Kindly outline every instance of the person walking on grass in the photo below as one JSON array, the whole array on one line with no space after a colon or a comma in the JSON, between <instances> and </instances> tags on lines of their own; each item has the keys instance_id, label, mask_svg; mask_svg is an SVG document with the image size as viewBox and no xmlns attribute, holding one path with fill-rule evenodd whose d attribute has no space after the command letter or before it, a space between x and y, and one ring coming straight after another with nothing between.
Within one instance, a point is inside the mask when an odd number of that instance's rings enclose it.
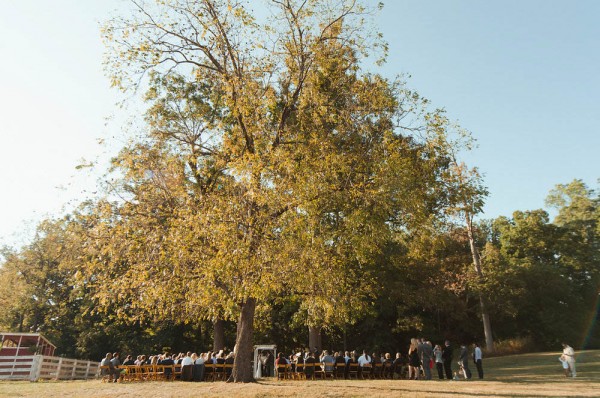
<instances>
[{"instance_id":1,"label":"person walking on grass","mask_svg":"<svg viewBox=\"0 0 600 398\"><path fill-rule=\"evenodd\" d=\"M564 358L568 365L569 370L572 377L576 377L576 367L575 362L576 364L574 349L564 342L562 345Z\"/></svg>"},{"instance_id":2,"label":"person walking on grass","mask_svg":"<svg viewBox=\"0 0 600 398\"><path fill-rule=\"evenodd\" d=\"M461 344L459 360L459 366L460 366L464 376L466 380L472 379L471 378L471 372L468 366L469 359L468 356L468 349L465 343Z\"/></svg>"}]
</instances>

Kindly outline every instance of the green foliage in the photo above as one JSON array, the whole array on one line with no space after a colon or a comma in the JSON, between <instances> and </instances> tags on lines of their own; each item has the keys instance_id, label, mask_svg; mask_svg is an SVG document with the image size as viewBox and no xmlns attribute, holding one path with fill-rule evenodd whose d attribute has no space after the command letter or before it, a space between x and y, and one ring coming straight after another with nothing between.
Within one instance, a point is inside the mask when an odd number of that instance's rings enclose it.
<instances>
[{"instance_id":1,"label":"green foliage","mask_svg":"<svg viewBox=\"0 0 600 398\"><path fill-rule=\"evenodd\" d=\"M589 318L595 318L599 279L598 268L598 236L595 232L598 219L598 201L592 190L588 190L581 182L577 180L567 185L559 185L549 196L548 203L558 207L558 215L555 223L550 223L548 214L541 210L514 213L512 219L502 217L494 221L493 230L494 241L487 245L485 251L485 262L488 282L485 288L487 293L501 299L496 301L495 311L500 320L501 329L499 333L505 336L532 336L538 346L549 347L566 340L583 344L582 334L588 332Z\"/></svg>"}]
</instances>

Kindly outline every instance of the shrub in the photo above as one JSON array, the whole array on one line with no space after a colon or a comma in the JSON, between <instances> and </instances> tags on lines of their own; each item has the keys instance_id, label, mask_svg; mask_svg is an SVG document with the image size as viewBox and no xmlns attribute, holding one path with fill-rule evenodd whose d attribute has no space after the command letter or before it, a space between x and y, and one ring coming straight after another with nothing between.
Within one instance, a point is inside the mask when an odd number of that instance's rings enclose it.
<instances>
[{"instance_id":1,"label":"shrub","mask_svg":"<svg viewBox=\"0 0 600 398\"><path fill-rule=\"evenodd\" d=\"M518 337L510 339L503 340L499 340L494 342L494 351L490 353L485 350L486 357L493 357L511 355L527 353L536 351L537 348L532 337L528 336L524 337Z\"/></svg>"}]
</instances>

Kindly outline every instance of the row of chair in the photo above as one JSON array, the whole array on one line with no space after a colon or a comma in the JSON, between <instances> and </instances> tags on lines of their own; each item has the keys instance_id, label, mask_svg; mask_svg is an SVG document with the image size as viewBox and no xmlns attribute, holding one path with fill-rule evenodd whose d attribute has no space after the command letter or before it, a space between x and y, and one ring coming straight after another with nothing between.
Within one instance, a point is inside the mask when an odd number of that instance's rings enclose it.
<instances>
[{"instance_id":1,"label":"row of chair","mask_svg":"<svg viewBox=\"0 0 600 398\"><path fill-rule=\"evenodd\" d=\"M393 364L389 363L364 364L360 367L358 363L350 363L347 365L343 363L323 362L325 363L287 364L279 364L276 368L276 375L278 380L304 380L308 379L312 380L325 379L392 379L395 371ZM402 373L399 368L398 373Z\"/></svg>"},{"instance_id":2,"label":"row of chair","mask_svg":"<svg viewBox=\"0 0 600 398\"><path fill-rule=\"evenodd\" d=\"M189 374L183 374L186 373L181 364L173 365L122 365L115 368L112 374L109 366L99 366L99 372L102 382L114 380L114 372L117 372L119 382L156 381L190 380L201 381L226 381L233 369L233 364L204 364L204 371L201 380L194 378L193 373L192 365L189 370Z\"/></svg>"}]
</instances>

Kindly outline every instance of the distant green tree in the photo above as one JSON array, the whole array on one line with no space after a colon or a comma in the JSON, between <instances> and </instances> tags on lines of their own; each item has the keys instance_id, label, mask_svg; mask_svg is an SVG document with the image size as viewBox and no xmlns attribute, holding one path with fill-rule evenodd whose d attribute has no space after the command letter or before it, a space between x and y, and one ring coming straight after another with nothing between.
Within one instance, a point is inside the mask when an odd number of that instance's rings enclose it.
<instances>
[{"instance_id":1,"label":"distant green tree","mask_svg":"<svg viewBox=\"0 0 600 398\"><path fill-rule=\"evenodd\" d=\"M501 217L493 222L495 241L486 246L485 255L486 267L492 271L488 277L488 290L502 292L495 296L502 299L496 309L513 320L513 329L505 326L503 332L533 336L540 347L552 347L564 340L581 343L583 330L587 330L588 319L595 316L598 284L597 251L593 246L595 223L592 216L595 211L590 191L581 190L582 186L577 183L570 187L580 194L575 195L573 190L569 190L569 200L560 200L567 186L560 186L550 195L549 202L560 205L556 224L549 222L548 214L542 210L514 213L511 219Z\"/></svg>"},{"instance_id":2,"label":"distant green tree","mask_svg":"<svg viewBox=\"0 0 600 398\"><path fill-rule=\"evenodd\" d=\"M0 329L23 332L40 332L50 339L57 347L57 354L77 356L76 348L73 342L80 331L78 327L86 301L72 285L71 279L75 271L70 262L77 256L76 246L77 238L73 232L72 223L67 219L45 220L38 225L35 235L30 243L19 250L4 250L3 256L5 260L0 269Z\"/></svg>"}]
</instances>

